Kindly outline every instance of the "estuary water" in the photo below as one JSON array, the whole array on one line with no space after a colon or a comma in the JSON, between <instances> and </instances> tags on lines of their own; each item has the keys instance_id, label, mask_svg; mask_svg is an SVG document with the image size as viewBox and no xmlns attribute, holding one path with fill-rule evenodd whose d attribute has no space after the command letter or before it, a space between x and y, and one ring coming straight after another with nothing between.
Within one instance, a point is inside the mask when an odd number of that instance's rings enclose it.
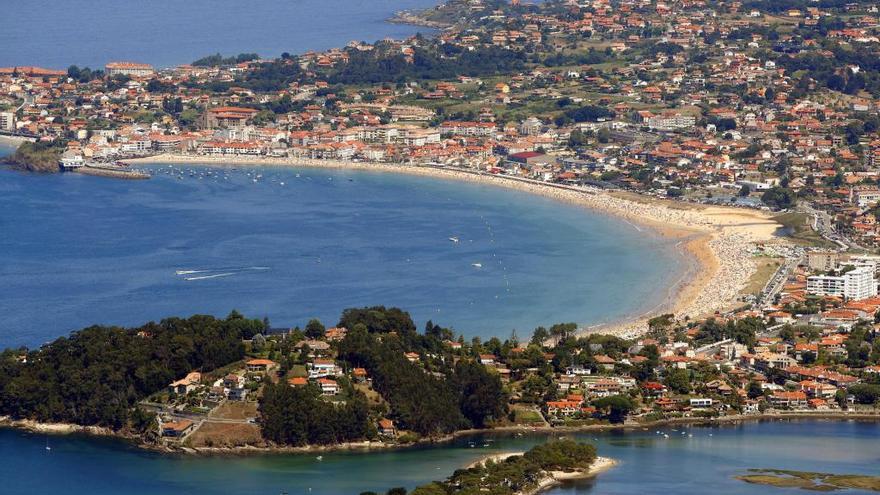
<instances>
[{"instance_id":1,"label":"estuary water","mask_svg":"<svg viewBox=\"0 0 880 495\"><path fill-rule=\"evenodd\" d=\"M0 347L40 344L93 323L133 325L169 316L202 313L224 316L233 308L253 317L268 317L273 327L303 326L313 316L332 326L344 308L371 305L398 306L410 311L420 328L430 319L468 337L528 337L536 326L570 321L590 325L618 319L656 306L680 277L686 262L671 241L608 216L527 193L471 183L387 173L306 168L155 166L150 181L125 181L71 174L36 175L0 170L0 292Z\"/></svg>"},{"instance_id":2,"label":"estuary water","mask_svg":"<svg viewBox=\"0 0 880 495\"><path fill-rule=\"evenodd\" d=\"M11 0L2 3L3 28L0 32L0 66L33 65L63 69L72 64L101 68L109 61L130 60L164 67L188 63L204 56L219 52L227 56L245 52L255 52L265 57L278 57L282 52L296 53L340 47L353 40L371 42L387 37L402 39L419 32L430 33L431 29L384 22L397 11L430 7L436 3L432 0L269 0L247 1L225 0L152 0L145 2L130 0Z\"/></svg>"},{"instance_id":3,"label":"estuary water","mask_svg":"<svg viewBox=\"0 0 880 495\"><path fill-rule=\"evenodd\" d=\"M441 446L395 451L325 454L320 462L312 455L288 455L202 458L192 457L166 457L133 449L119 442L78 437L46 437L13 430L0 430L0 476L3 480L3 494L53 493L103 495L124 493L134 495L275 495L283 492L292 495L355 495L368 490L382 493L392 486L414 487L445 476L487 454L526 450L532 445L549 439L545 436L468 437ZM750 423L734 426L663 429L660 435L653 431L602 433L575 436L578 440L594 442L600 454L618 460L619 464L596 479L554 489L549 494L592 494L615 495L658 494L699 495L714 493L735 495L805 493L801 490L781 489L749 484L733 478L752 468L773 468L841 474L878 474L880 425L876 423L803 421ZM839 493L868 493L850 490ZM44 449L48 440L51 450Z\"/></svg>"}]
</instances>

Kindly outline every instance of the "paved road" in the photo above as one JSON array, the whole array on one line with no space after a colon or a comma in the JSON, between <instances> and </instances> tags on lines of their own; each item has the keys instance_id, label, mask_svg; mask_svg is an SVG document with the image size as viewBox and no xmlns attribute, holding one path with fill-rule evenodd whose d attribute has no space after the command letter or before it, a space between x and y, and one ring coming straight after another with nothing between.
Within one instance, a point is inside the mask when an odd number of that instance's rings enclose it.
<instances>
[{"instance_id":1,"label":"paved road","mask_svg":"<svg viewBox=\"0 0 880 495\"><path fill-rule=\"evenodd\" d=\"M835 243L844 250L852 249L861 250L866 250L868 249L851 240L836 231L831 215L824 211L813 208L810 204L803 203L797 208L813 217L813 229L825 239Z\"/></svg>"},{"instance_id":2,"label":"paved road","mask_svg":"<svg viewBox=\"0 0 880 495\"><path fill-rule=\"evenodd\" d=\"M786 258L782 265L780 266L768 282L758 298L758 305L763 305L772 302L773 298L783 289L790 275L801 261L801 257L795 258Z\"/></svg>"}]
</instances>

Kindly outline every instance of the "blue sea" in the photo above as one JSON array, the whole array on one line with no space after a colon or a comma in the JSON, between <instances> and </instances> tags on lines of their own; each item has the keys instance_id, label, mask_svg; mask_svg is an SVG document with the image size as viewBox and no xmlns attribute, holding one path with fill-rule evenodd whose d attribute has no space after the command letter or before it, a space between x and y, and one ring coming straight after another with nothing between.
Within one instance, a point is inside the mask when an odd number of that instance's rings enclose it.
<instances>
[{"instance_id":1,"label":"blue sea","mask_svg":"<svg viewBox=\"0 0 880 495\"><path fill-rule=\"evenodd\" d=\"M387 37L402 39L419 32L432 33L428 28L391 24L384 21L397 11L430 7L437 3L432 0L269 0L246 1L226 0L152 0L144 2L127 0L10 0L2 3L3 27L0 31L0 66L31 65L64 69L73 64L101 69L109 61L130 60L164 67L187 63L217 52L227 55L253 51L265 57L276 57L285 51L293 54L342 46L352 40L372 42Z\"/></svg>"},{"instance_id":2,"label":"blue sea","mask_svg":"<svg viewBox=\"0 0 880 495\"><path fill-rule=\"evenodd\" d=\"M549 439L546 435L463 437L450 444L396 451L324 453L321 461L314 454L292 455L257 455L241 457L166 457L138 450L117 441L78 437L50 437L0 429L0 475L3 494L142 495L354 495L370 490L380 493L400 485L409 489L446 476L487 454L522 451ZM619 464L596 478L551 490L550 495L571 494L632 495L653 494L700 495L711 493L730 495L785 494L809 493L799 490L752 485L733 478L753 468L772 468L843 474L878 475L880 423L801 421L797 422L767 422L718 427L679 427L660 430L578 434L575 439L596 444L599 454L617 460ZM871 493L844 489L843 494Z\"/></svg>"},{"instance_id":3,"label":"blue sea","mask_svg":"<svg viewBox=\"0 0 880 495\"><path fill-rule=\"evenodd\" d=\"M268 317L273 327L303 326L312 316L334 325L344 308L371 305L399 306L411 312L420 328L430 319L468 337L528 337L536 326L570 321L589 326L632 315L659 303L686 263L670 241L609 216L523 192L471 183L388 173L307 168L156 166L152 180L126 181L71 174L36 175L0 170L0 309L0 346L37 345L93 323L133 325L169 316L202 313L225 315L234 308L252 317Z\"/></svg>"}]
</instances>

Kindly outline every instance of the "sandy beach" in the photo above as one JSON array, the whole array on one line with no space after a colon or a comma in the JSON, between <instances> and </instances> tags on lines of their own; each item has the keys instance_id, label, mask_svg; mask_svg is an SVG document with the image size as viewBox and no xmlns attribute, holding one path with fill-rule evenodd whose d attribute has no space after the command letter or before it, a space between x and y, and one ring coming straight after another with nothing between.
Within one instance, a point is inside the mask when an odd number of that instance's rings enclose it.
<instances>
[{"instance_id":1,"label":"sandy beach","mask_svg":"<svg viewBox=\"0 0 880 495\"><path fill-rule=\"evenodd\" d=\"M608 333L624 337L633 337L646 332L648 319L659 314L672 313L678 318L696 318L732 308L755 270L752 254L756 243L770 240L779 226L767 213L749 209L695 205L629 194L610 193L594 188L561 185L520 178L490 174L483 171L411 165L328 160L261 157L213 157L165 154L125 161L131 164L197 164L219 166L247 165L328 168L397 173L465 181L510 188L543 196L619 217L637 229L648 228L665 237L677 240L677 246L684 253L689 265L680 278L670 283L661 303L639 315L618 322L586 328L583 332Z\"/></svg>"}]
</instances>

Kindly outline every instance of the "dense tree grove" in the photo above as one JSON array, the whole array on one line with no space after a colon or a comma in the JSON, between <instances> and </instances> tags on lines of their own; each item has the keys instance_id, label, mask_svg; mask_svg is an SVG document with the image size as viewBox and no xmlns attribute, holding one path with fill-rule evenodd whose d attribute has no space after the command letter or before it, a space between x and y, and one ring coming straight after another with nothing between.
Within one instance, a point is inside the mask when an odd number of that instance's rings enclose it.
<instances>
[{"instance_id":1,"label":"dense tree grove","mask_svg":"<svg viewBox=\"0 0 880 495\"><path fill-rule=\"evenodd\" d=\"M338 323L338 327L353 328L362 324L369 333L386 333L395 332L401 335L411 336L416 334L416 327L409 314L398 308L387 308L383 306L352 308L344 310Z\"/></svg>"},{"instance_id":2,"label":"dense tree grove","mask_svg":"<svg viewBox=\"0 0 880 495\"><path fill-rule=\"evenodd\" d=\"M461 362L452 368L452 359L429 360L427 364L430 368L410 361L405 354L410 351L422 355L441 355L443 347L440 338L446 332L429 323L429 331L424 335L417 334L409 314L396 308L379 307L345 310L338 324L350 330L339 346L340 358L352 365L366 368L373 380L373 386L391 406L391 416L401 427L425 435L451 432L462 427L483 426L489 421L503 417L507 411L507 400L499 377L478 364Z\"/></svg>"},{"instance_id":3,"label":"dense tree grove","mask_svg":"<svg viewBox=\"0 0 880 495\"><path fill-rule=\"evenodd\" d=\"M206 56L195 61L190 65L203 67L216 66L233 65L258 59L259 55L255 53L241 53L235 56L224 57L219 53L217 53L212 55Z\"/></svg>"},{"instance_id":4,"label":"dense tree grove","mask_svg":"<svg viewBox=\"0 0 880 495\"><path fill-rule=\"evenodd\" d=\"M198 314L189 318L170 318L133 328L92 326L58 339L38 350L29 352L7 350L0 357L0 415L44 421L106 426L118 429L128 425L133 409L138 401L154 393L193 370L209 371L241 359L244 355L242 328L262 326L259 320L248 320L235 313L224 320Z\"/></svg>"},{"instance_id":5,"label":"dense tree grove","mask_svg":"<svg viewBox=\"0 0 880 495\"><path fill-rule=\"evenodd\" d=\"M66 146L66 141L56 139L51 141L24 142L20 144L13 155L4 159L9 163L13 165L13 167L35 172L54 172L58 170L58 163Z\"/></svg>"},{"instance_id":6,"label":"dense tree grove","mask_svg":"<svg viewBox=\"0 0 880 495\"><path fill-rule=\"evenodd\" d=\"M318 444L322 445L359 440L375 435L375 429L369 421L369 410L366 398L362 393L353 390L349 391L351 397L343 404L338 405L321 399L319 389L315 386L291 387L286 384L273 384L269 383L264 389L260 402L260 418L262 434L268 440L281 444L300 446L308 444Z\"/></svg>"},{"instance_id":7,"label":"dense tree grove","mask_svg":"<svg viewBox=\"0 0 880 495\"><path fill-rule=\"evenodd\" d=\"M630 412L636 409L635 402L628 395L615 395L606 397L593 401L593 405L598 409L604 413L611 423L622 423Z\"/></svg>"},{"instance_id":8,"label":"dense tree grove","mask_svg":"<svg viewBox=\"0 0 880 495\"><path fill-rule=\"evenodd\" d=\"M387 335L380 344L373 336L364 336L361 329L357 329L352 332L357 339L368 344L365 348L351 349L344 340L341 349L346 349L345 359L363 364L373 379L373 388L381 394L390 405L392 416L403 428L411 430L423 435L451 432L466 426L466 421L459 408L459 401L446 379L429 373L423 368L409 361L404 354L406 351L399 340Z\"/></svg>"},{"instance_id":9,"label":"dense tree grove","mask_svg":"<svg viewBox=\"0 0 880 495\"><path fill-rule=\"evenodd\" d=\"M780 210L789 208L795 205L796 201L796 194L791 189L775 186L763 192L761 199L763 202L772 208Z\"/></svg>"},{"instance_id":10,"label":"dense tree grove","mask_svg":"<svg viewBox=\"0 0 880 495\"><path fill-rule=\"evenodd\" d=\"M481 76L504 74L521 70L525 67L526 58L524 53L520 51L506 50L500 47L487 47L469 51L449 46L446 50L456 50L456 53L442 53L421 48L416 48L410 63L403 54L380 49L369 51L347 50L350 58L348 63L330 71L329 82L336 84L369 84L383 82L402 82L414 80L437 79L452 79L460 75Z\"/></svg>"},{"instance_id":11,"label":"dense tree grove","mask_svg":"<svg viewBox=\"0 0 880 495\"><path fill-rule=\"evenodd\" d=\"M451 337L451 331L428 322L425 335L419 334L409 314L399 308L375 307L346 309L336 326L348 328L347 336L337 344L340 359L350 367L365 367L372 380L372 388L381 395L388 406L387 416L395 421L397 427L423 435L442 434L473 426L482 427L507 415L507 398L499 376L476 362L459 362L453 366L453 360L442 340ZM335 404L321 399L317 390L310 387L293 388L286 385L267 385L260 402L262 434L269 440L290 445L323 444L363 439L375 435L375 420L386 413L383 406L371 413L363 394L346 383L344 395L346 399ZM309 322L305 335L314 338L324 326L316 320ZM426 359L411 361L406 353L414 353Z\"/></svg>"},{"instance_id":12,"label":"dense tree grove","mask_svg":"<svg viewBox=\"0 0 880 495\"><path fill-rule=\"evenodd\" d=\"M720 324L714 318L710 318L700 325L698 331L694 336L694 341L696 345L701 346L710 344L727 339L732 339L741 344L751 347L755 345L757 337L757 333L765 330L765 325L761 319L753 317L746 317L735 321L730 319L725 325Z\"/></svg>"},{"instance_id":13,"label":"dense tree grove","mask_svg":"<svg viewBox=\"0 0 880 495\"><path fill-rule=\"evenodd\" d=\"M85 83L96 79L100 79L104 77L104 70L93 70L88 67L81 68L75 65L71 65L67 71L68 76L76 80L81 83Z\"/></svg>"},{"instance_id":14,"label":"dense tree grove","mask_svg":"<svg viewBox=\"0 0 880 495\"><path fill-rule=\"evenodd\" d=\"M461 361L456 364L452 378L452 386L459 394L459 406L462 413L471 423L475 427L481 428L486 426L486 420L503 417L507 411L507 399L502 389L500 378L497 374L490 373L485 366L473 361Z\"/></svg>"},{"instance_id":15,"label":"dense tree grove","mask_svg":"<svg viewBox=\"0 0 880 495\"><path fill-rule=\"evenodd\" d=\"M857 384L852 386L846 391L850 394L852 394L857 404L877 404L880 400L880 385L876 384Z\"/></svg>"},{"instance_id":16,"label":"dense tree grove","mask_svg":"<svg viewBox=\"0 0 880 495\"><path fill-rule=\"evenodd\" d=\"M565 111L563 116L559 120L560 123L577 122L594 122L600 119L614 118L615 114L612 110L602 106L592 105L586 105L576 108L570 109Z\"/></svg>"}]
</instances>

